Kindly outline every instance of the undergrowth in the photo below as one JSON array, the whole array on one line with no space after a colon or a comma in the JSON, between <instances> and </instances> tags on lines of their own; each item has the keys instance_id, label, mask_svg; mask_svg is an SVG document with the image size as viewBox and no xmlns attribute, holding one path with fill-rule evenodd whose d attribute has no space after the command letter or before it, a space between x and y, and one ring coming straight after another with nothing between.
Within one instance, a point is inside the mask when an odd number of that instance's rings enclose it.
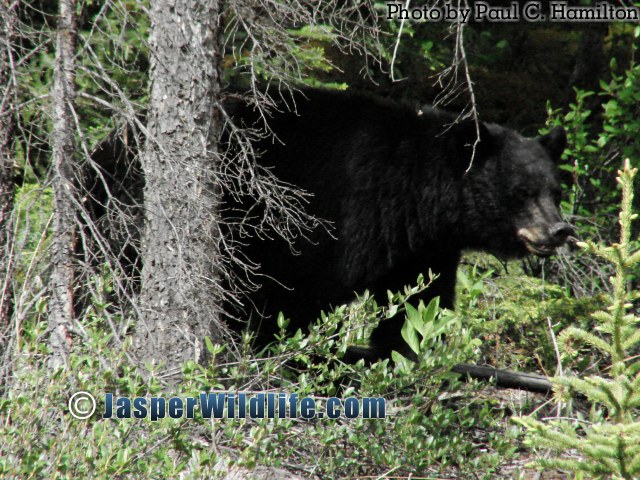
<instances>
[{"instance_id":1,"label":"undergrowth","mask_svg":"<svg viewBox=\"0 0 640 480\"><path fill-rule=\"evenodd\" d=\"M417 287L389 297L389 305L379 306L369 296L324 316L307 334L284 335L262 355L248 355L238 363L183 364L184 380L171 386L161 383L161 372L145 381L127 359L126 351L114 349L100 314L109 306L102 300L96 298L97 309L83 324L88 341L75 347L68 368L51 372L46 365L47 350L40 340L46 331L46 322L33 320L25 329L13 369L14 377L0 404L0 476L8 478L162 478L166 477L197 478L224 476L232 468L278 467L307 478L351 478L370 475L426 476L442 472L462 476L473 473L489 477L515 452L508 433L496 420L501 415L488 399L477 399L477 386L461 383L449 370L456 363L471 361L479 346L460 316L428 304L415 309L406 306L406 298L426 287L421 282ZM322 407L328 397L385 397L387 415L385 419L304 419L288 418L264 419L206 419L197 414L194 419L103 418L106 392L118 397L195 397L206 392L295 392L300 397L312 396ZM372 366L345 364L340 360L346 349L347 333L408 308L412 318L405 330L420 340L415 346L421 361L378 362ZM82 421L69 413L68 400L78 390L92 394L98 403L95 413ZM207 342L213 357L219 357L225 347Z\"/></svg>"}]
</instances>

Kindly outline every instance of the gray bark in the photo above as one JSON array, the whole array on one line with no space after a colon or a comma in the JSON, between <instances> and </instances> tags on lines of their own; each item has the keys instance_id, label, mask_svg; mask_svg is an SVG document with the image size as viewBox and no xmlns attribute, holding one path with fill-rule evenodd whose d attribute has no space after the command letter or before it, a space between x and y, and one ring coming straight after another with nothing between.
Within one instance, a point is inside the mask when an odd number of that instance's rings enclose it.
<instances>
[{"instance_id":1,"label":"gray bark","mask_svg":"<svg viewBox=\"0 0 640 480\"><path fill-rule=\"evenodd\" d=\"M12 266L14 185L13 172L12 137L14 126L14 114L13 116L15 85L12 74L13 52L12 43L14 36L16 3L4 0L0 4L0 356L8 342L7 338L3 338L8 330L12 313L13 305L11 290Z\"/></svg>"},{"instance_id":2,"label":"gray bark","mask_svg":"<svg viewBox=\"0 0 640 480\"><path fill-rule=\"evenodd\" d=\"M53 213L52 272L50 280L51 298L49 305L49 345L52 353L51 366L55 368L65 364L71 346L70 327L74 317L73 302L74 269L73 258L76 235L73 170L74 142L74 128L72 116L72 109L75 93L74 79L75 71L74 61L76 34L76 0L61 0L60 4L56 45L56 54L54 74L53 107L54 111L52 184L54 205Z\"/></svg>"},{"instance_id":3,"label":"gray bark","mask_svg":"<svg viewBox=\"0 0 640 480\"><path fill-rule=\"evenodd\" d=\"M148 134L143 161L145 180L145 232L143 244L143 267L140 299L141 311L134 338L134 350L142 361L174 367L186 360L202 361L204 336L209 336L214 343L222 339L219 318L222 290L218 268L221 236L217 222L221 192L216 175L219 157L216 147L221 125L215 106L220 90L219 58L221 41L218 21L220 4L217 0L194 0L187 2L153 0L150 11L151 85L148 122Z\"/></svg>"}]
</instances>

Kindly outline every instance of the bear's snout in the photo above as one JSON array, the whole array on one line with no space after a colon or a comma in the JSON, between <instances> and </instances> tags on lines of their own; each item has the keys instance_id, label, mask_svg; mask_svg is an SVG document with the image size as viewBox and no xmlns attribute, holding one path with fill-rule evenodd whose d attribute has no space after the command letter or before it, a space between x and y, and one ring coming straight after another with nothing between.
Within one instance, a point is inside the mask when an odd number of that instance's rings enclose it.
<instances>
[{"instance_id":1,"label":"bear's snout","mask_svg":"<svg viewBox=\"0 0 640 480\"><path fill-rule=\"evenodd\" d=\"M574 229L570 224L563 222L559 222L552 226L549 232L550 236L557 245L560 246L565 243L569 236L570 236L574 233Z\"/></svg>"},{"instance_id":2,"label":"bear's snout","mask_svg":"<svg viewBox=\"0 0 640 480\"><path fill-rule=\"evenodd\" d=\"M547 228L539 226L520 228L517 232L518 238L522 241L529 252L542 257L550 256L554 252L556 248L562 246L573 232L573 228L570 224L563 222L558 222Z\"/></svg>"}]
</instances>

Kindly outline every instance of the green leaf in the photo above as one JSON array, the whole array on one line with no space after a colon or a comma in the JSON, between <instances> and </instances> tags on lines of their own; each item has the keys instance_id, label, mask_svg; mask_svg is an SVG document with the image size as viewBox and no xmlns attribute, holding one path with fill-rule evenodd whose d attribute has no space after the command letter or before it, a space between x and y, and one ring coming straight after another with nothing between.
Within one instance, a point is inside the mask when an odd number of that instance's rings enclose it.
<instances>
[{"instance_id":1,"label":"green leaf","mask_svg":"<svg viewBox=\"0 0 640 480\"><path fill-rule=\"evenodd\" d=\"M210 354L214 355L216 354L216 350L211 340L208 336L205 336L204 340L206 348Z\"/></svg>"},{"instance_id":2,"label":"green leaf","mask_svg":"<svg viewBox=\"0 0 640 480\"><path fill-rule=\"evenodd\" d=\"M436 297L431 300L429 304L423 312L422 319L423 317L423 322L428 322L430 323L435 321L436 315L439 310L439 297Z\"/></svg>"},{"instance_id":3,"label":"green leaf","mask_svg":"<svg viewBox=\"0 0 640 480\"><path fill-rule=\"evenodd\" d=\"M282 312L279 312L277 320L277 324L280 330L285 330L289 324L289 320L285 318Z\"/></svg>"},{"instance_id":4,"label":"green leaf","mask_svg":"<svg viewBox=\"0 0 640 480\"><path fill-rule=\"evenodd\" d=\"M405 306L406 312L406 317L408 322L413 328L413 329L421 334L423 337L425 333L425 327L424 323L423 318L419 311L417 310L411 305L407 303Z\"/></svg>"},{"instance_id":5,"label":"green leaf","mask_svg":"<svg viewBox=\"0 0 640 480\"><path fill-rule=\"evenodd\" d=\"M391 355L392 359L396 366L399 370L404 372L408 372L412 369L414 364L400 353L392 350Z\"/></svg>"},{"instance_id":6,"label":"green leaf","mask_svg":"<svg viewBox=\"0 0 640 480\"><path fill-rule=\"evenodd\" d=\"M409 320L408 316L404 324L401 333L403 338L409 346L416 354L420 354L420 343L417 334L416 330L413 326Z\"/></svg>"}]
</instances>

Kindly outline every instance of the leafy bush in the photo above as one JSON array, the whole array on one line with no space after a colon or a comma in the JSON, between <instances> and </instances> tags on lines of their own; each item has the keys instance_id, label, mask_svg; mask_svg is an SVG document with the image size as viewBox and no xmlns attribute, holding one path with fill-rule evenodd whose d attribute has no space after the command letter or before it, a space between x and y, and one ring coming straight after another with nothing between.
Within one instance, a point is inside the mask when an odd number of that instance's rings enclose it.
<instances>
[{"instance_id":1,"label":"leafy bush","mask_svg":"<svg viewBox=\"0 0 640 480\"><path fill-rule=\"evenodd\" d=\"M632 45L632 62L621 72L616 60L612 59L610 65L611 77L610 81L601 81L599 92L576 90L576 101L570 105L568 111L548 109L551 126L564 125L568 132L569 147L565 153L570 163L561 167L572 175L571 195L564 206L568 214L579 222L579 230L586 237L594 238L603 237L605 241L614 239L616 233L615 222L616 217L615 186L613 179L620 158L632 158L632 166L637 166L636 159L640 159L640 146L637 141L640 131L640 66L633 61L633 55L638 46ZM640 38L640 27L634 27L634 38Z\"/></svg>"},{"instance_id":2,"label":"leafy bush","mask_svg":"<svg viewBox=\"0 0 640 480\"><path fill-rule=\"evenodd\" d=\"M495 424L496 413L488 400L478 400L474 386L460 383L449 371L454 364L468 361L476 353L478 344L456 314L439 309L436 301L413 308L405 300L426 287L421 280L418 286L390 296L390 305L381 307L369 296L324 316L307 335L299 331L272 344L267 356L245 355L239 363L202 365L190 362L182 366L185 380L173 386L162 385L160 372L146 382L127 361L125 351L114 349L100 313L105 307L100 299L83 322L85 344L76 343L69 368L51 375L46 364L46 348L39 340L47 326L34 322L24 328L31 333L23 338L12 384L0 404L0 476L61 478L76 477L162 478L167 477L201 478L224 475L229 468L253 468L259 465L290 470L305 477L342 478L391 472L395 475L427 475L437 471L464 476L470 472L491 472L515 451L504 431ZM313 397L320 401L332 396L381 396L387 399L387 419L317 419L306 421L290 418L267 420L231 419L162 419L156 422L145 419L101 419L103 393L110 392L119 397L166 396L170 387L172 396L187 397L214 390L245 392L280 391ZM370 329L379 319L403 310L409 314L404 331L414 349L420 361L414 364L397 356L395 366L387 360L370 366L344 364L341 359L347 349L347 332ZM69 398L75 391L88 391L98 398L97 413L86 420L76 420L66 411ZM217 357L225 348L207 341L211 353ZM487 453L478 456L478 448Z\"/></svg>"},{"instance_id":3,"label":"leafy bush","mask_svg":"<svg viewBox=\"0 0 640 480\"><path fill-rule=\"evenodd\" d=\"M566 172L566 190L569 194L563 202L563 209L570 222L574 224L577 236L607 243L613 242L617 234L617 210L615 172L621 158L630 158L633 166L637 167L640 156L640 145L637 141L640 135L640 66L635 60L637 42L632 41L629 62L622 62L622 66L613 58L610 63L610 80L600 80L600 88L594 91L575 89L575 102L570 104L568 109L554 109L548 106L549 128L562 124L568 131L568 147L565 153L566 163L560 167ZM612 275L611 266L598 257L591 256L579 251L566 260L562 258L547 263L545 267L546 276L569 287L573 295L580 297L592 296L609 289L607 278ZM636 39L640 37L640 27L625 24L620 26L626 38L632 36ZM640 278L637 273L631 272L631 281L637 285ZM640 207L637 196L635 207ZM636 226L633 232L638 233L640 229Z\"/></svg>"}]
</instances>

